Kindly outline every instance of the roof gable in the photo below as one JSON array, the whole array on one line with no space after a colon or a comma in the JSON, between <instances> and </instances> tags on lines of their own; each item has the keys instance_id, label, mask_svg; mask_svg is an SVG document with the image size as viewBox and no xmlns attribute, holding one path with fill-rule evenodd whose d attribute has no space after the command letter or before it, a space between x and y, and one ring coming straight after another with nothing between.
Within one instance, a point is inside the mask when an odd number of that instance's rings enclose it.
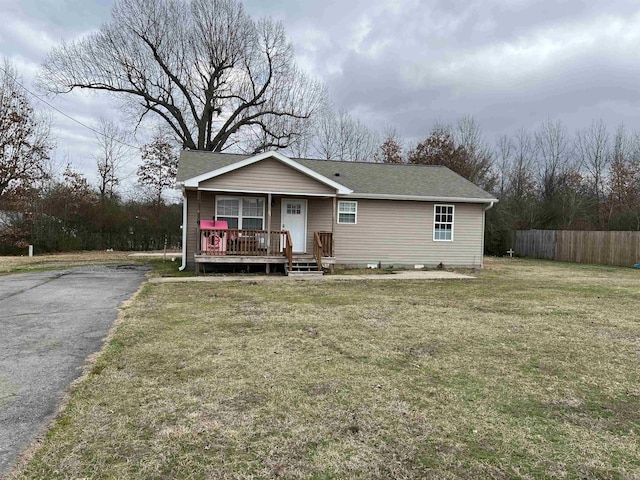
<instances>
[{"instance_id":1,"label":"roof gable","mask_svg":"<svg viewBox=\"0 0 640 480\"><path fill-rule=\"evenodd\" d=\"M244 158L196 176L183 180L184 187L197 187L200 183L217 177L233 171L238 170L266 159L274 159L303 174L311 178L336 190L338 194L342 194L347 195L354 192L345 186L326 177L312 169L293 160L277 152L268 151L254 156Z\"/></svg>"}]
</instances>

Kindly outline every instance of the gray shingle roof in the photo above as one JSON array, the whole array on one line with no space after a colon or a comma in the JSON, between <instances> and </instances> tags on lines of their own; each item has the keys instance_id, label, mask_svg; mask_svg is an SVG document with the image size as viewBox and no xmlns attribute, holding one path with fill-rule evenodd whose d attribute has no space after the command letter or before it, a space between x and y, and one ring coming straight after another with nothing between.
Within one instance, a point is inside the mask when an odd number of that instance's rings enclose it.
<instances>
[{"instance_id":1,"label":"gray shingle roof","mask_svg":"<svg viewBox=\"0 0 640 480\"><path fill-rule=\"evenodd\" d=\"M444 166L403 165L359 162L349 162L291 158L296 162L352 190L354 194L427 197L480 199L489 201L494 200L493 196ZM229 165L251 157L251 155L228 154L196 151L182 151L180 158L177 179L180 182Z\"/></svg>"}]
</instances>

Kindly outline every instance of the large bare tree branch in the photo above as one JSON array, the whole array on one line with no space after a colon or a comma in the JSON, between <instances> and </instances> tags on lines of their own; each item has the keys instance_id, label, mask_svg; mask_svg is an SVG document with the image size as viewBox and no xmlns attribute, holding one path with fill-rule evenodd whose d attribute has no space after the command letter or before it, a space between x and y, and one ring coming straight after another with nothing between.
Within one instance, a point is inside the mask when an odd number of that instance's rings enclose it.
<instances>
[{"instance_id":1,"label":"large bare tree branch","mask_svg":"<svg viewBox=\"0 0 640 480\"><path fill-rule=\"evenodd\" d=\"M255 125L254 120L259 119L273 138L273 148L285 148L288 144L282 139L292 139L301 133L302 123L298 120L311 118L325 101L325 91L322 85L296 68L292 47L281 24L268 19L254 21L244 10L239 0L117 0L113 8L111 21L97 31L71 43L63 43L52 50L43 65L39 79L40 87L56 94L78 89L108 92L116 97L132 99L131 105L136 106L138 122L151 112L170 125L187 148L220 151L242 140ZM291 122L279 121L282 116L290 118Z\"/></svg>"}]
</instances>

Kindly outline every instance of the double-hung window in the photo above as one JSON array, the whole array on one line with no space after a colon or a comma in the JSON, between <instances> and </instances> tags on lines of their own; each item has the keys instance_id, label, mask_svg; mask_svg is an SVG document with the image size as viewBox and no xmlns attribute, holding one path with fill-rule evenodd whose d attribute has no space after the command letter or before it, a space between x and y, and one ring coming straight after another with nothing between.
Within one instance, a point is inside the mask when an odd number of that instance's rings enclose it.
<instances>
[{"instance_id":1,"label":"double-hung window","mask_svg":"<svg viewBox=\"0 0 640 480\"><path fill-rule=\"evenodd\" d=\"M260 230L264 230L264 224L265 210L264 199L259 197L223 197L219 196L216 200L216 220L227 221L229 229L239 229Z\"/></svg>"},{"instance_id":2,"label":"double-hung window","mask_svg":"<svg viewBox=\"0 0 640 480\"><path fill-rule=\"evenodd\" d=\"M453 241L454 215L454 205L442 205L436 204L434 207L434 222L433 241Z\"/></svg>"},{"instance_id":3,"label":"double-hung window","mask_svg":"<svg viewBox=\"0 0 640 480\"><path fill-rule=\"evenodd\" d=\"M339 224L357 224L357 201L338 201L338 220L337 218Z\"/></svg>"}]
</instances>

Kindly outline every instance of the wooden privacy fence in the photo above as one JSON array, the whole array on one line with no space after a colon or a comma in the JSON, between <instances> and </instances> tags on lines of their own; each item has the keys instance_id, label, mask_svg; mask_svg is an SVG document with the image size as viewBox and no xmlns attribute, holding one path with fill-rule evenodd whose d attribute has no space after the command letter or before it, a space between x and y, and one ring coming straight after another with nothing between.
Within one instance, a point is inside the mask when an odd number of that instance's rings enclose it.
<instances>
[{"instance_id":1,"label":"wooden privacy fence","mask_svg":"<svg viewBox=\"0 0 640 480\"><path fill-rule=\"evenodd\" d=\"M631 266L640 262L640 231L580 231L558 230L518 230L515 235L515 254L522 256L580 263L627 266Z\"/></svg>"}]
</instances>

